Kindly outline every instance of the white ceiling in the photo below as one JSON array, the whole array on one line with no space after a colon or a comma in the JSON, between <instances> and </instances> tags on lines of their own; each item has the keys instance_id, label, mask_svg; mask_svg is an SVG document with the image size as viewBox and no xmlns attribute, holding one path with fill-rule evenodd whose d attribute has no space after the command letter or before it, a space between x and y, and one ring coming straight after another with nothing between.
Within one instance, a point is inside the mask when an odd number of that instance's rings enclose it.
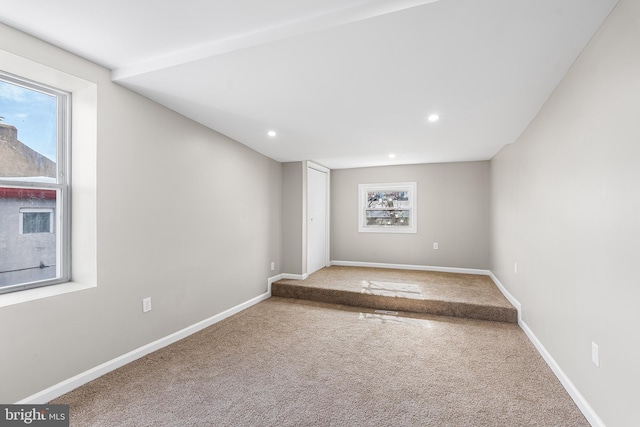
<instances>
[{"instance_id":1,"label":"white ceiling","mask_svg":"<svg viewBox=\"0 0 640 427\"><path fill-rule=\"evenodd\" d=\"M278 161L314 160L331 168L339 168L397 164L487 160L521 134L618 0L120 0L100 1L0 0L0 21L110 68L114 81L230 137ZM436 111L442 118L436 123L427 122L427 116ZM277 137L267 137L267 130L276 130Z\"/></svg>"}]
</instances>

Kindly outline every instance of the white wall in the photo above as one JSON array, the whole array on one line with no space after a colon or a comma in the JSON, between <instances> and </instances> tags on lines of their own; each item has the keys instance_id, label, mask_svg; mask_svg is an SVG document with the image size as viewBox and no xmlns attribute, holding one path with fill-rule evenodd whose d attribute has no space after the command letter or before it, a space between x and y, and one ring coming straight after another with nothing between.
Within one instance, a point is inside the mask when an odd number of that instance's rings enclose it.
<instances>
[{"instance_id":1,"label":"white wall","mask_svg":"<svg viewBox=\"0 0 640 427\"><path fill-rule=\"evenodd\" d=\"M522 306L523 319L607 426L636 426L640 417L640 367L638 363L640 352L640 308L640 284L637 271L640 253L640 1L622 0L618 5L525 132L515 144L506 147L491 161L492 183L492 271ZM591 341L599 344L600 368L591 363ZM519 267L517 275L514 271L515 261Z\"/></svg>"},{"instance_id":2,"label":"white wall","mask_svg":"<svg viewBox=\"0 0 640 427\"><path fill-rule=\"evenodd\" d=\"M97 134L93 142L80 139L75 141L74 152L81 153L87 162L77 167L92 170L93 175L74 171L74 204L88 208L73 210L74 250L72 272L75 280L89 283L84 290L13 304L0 304L0 333L3 343L0 353L0 402L15 402L82 372L246 301L267 291L267 278L278 273L270 271L270 261L281 264L282 165L113 83L107 70L4 26L0 26L0 49L95 83L97 90ZM86 123L93 119L80 109L73 114L76 121ZM143 297L152 297L153 311L142 314ZM97 169L94 155L97 139Z\"/></svg>"},{"instance_id":3,"label":"white wall","mask_svg":"<svg viewBox=\"0 0 640 427\"><path fill-rule=\"evenodd\" d=\"M489 162L473 162L377 167L333 170L331 184L331 259L339 261L384 263L461 268L489 269ZM358 184L381 183L385 182L417 182L418 196L418 234L358 233ZM440 245L438 250L432 249L435 241Z\"/></svg>"}]
</instances>

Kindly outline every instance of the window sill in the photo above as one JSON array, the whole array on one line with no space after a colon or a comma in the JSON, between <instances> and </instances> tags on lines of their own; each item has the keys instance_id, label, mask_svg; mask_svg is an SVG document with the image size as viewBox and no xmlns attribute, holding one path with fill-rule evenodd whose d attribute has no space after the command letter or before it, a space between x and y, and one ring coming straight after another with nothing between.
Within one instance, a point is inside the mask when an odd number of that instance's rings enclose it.
<instances>
[{"instance_id":1,"label":"window sill","mask_svg":"<svg viewBox=\"0 0 640 427\"><path fill-rule=\"evenodd\" d=\"M37 288L0 295L0 308L37 300L64 294L83 290L97 287L95 283L66 282L64 283Z\"/></svg>"}]
</instances>

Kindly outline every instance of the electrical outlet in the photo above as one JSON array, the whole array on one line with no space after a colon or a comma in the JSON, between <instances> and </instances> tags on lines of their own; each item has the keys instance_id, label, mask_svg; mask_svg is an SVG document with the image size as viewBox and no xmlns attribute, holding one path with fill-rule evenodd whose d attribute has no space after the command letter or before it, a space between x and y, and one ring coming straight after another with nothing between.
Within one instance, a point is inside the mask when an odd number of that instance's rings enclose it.
<instances>
[{"instance_id":1,"label":"electrical outlet","mask_svg":"<svg viewBox=\"0 0 640 427\"><path fill-rule=\"evenodd\" d=\"M275 271L275 262L271 262L271 271Z\"/></svg>"},{"instance_id":2,"label":"electrical outlet","mask_svg":"<svg viewBox=\"0 0 640 427\"><path fill-rule=\"evenodd\" d=\"M439 248L439 244L436 242L433 243L433 248L434 250L438 250Z\"/></svg>"},{"instance_id":3,"label":"electrical outlet","mask_svg":"<svg viewBox=\"0 0 640 427\"><path fill-rule=\"evenodd\" d=\"M149 297L143 299L143 312L146 312L151 311L152 308L151 303L151 297Z\"/></svg>"},{"instance_id":4,"label":"electrical outlet","mask_svg":"<svg viewBox=\"0 0 640 427\"><path fill-rule=\"evenodd\" d=\"M599 367L599 349L598 345L594 342L592 342L592 361L595 365Z\"/></svg>"}]
</instances>

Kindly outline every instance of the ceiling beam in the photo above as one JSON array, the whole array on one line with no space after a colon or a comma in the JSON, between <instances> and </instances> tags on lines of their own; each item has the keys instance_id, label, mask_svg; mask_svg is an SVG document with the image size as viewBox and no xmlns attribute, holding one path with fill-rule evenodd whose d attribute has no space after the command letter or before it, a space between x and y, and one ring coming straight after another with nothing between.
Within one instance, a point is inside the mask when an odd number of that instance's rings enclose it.
<instances>
[{"instance_id":1,"label":"ceiling beam","mask_svg":"<svg viewBox=\"0 0 640 427\"><path fill-rule=\"evenodd\" d=\"M294 37L391 13L436 2L441 0L370 0L356 5L280 25L263 28L244 34L220 40L216 40L186 49L141 62L127 65L113 70L111 76L114 81L124 80L131 77L208 58L227 53Z\"/></svg>"}]
</instances>

